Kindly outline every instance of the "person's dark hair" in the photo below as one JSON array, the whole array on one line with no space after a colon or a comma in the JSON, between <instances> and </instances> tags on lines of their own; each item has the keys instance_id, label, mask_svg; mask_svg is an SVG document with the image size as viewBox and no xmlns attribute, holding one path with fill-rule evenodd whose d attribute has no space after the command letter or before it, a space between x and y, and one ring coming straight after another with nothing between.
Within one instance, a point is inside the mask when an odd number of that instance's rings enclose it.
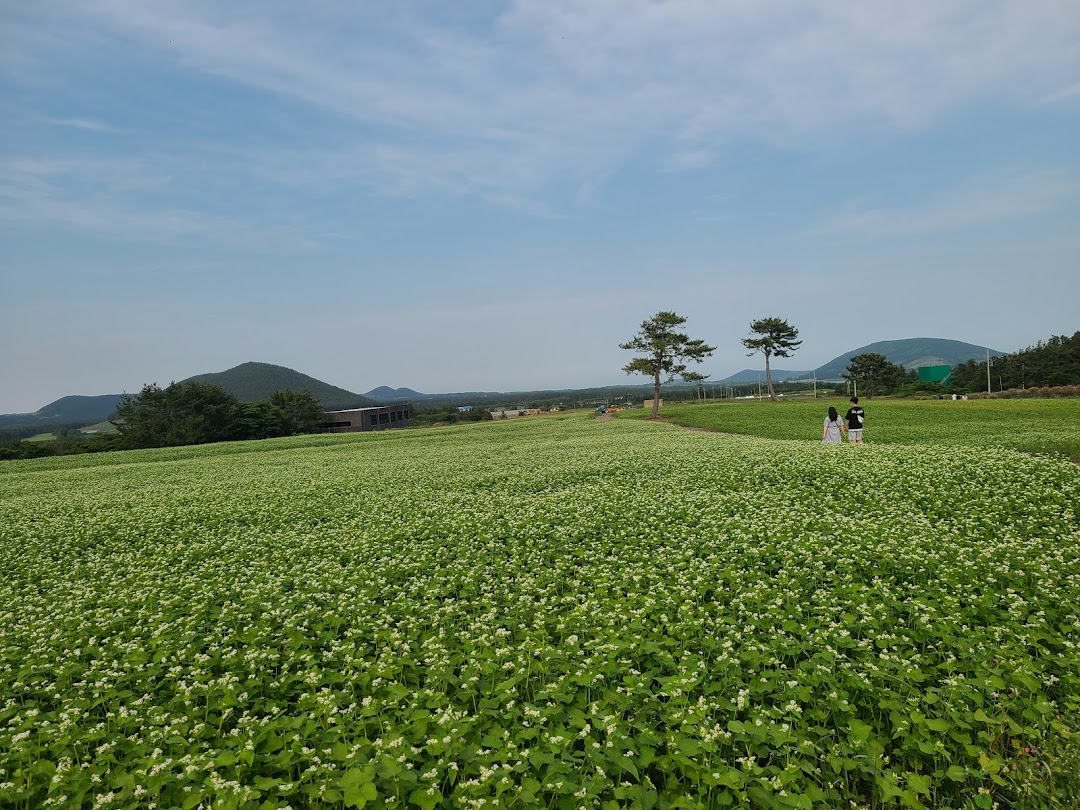
<instances>
[{"instance_id":1,"label":"person's dark hair","mask_svg":"<svg viewBox=\"0 0 1080 810\"><path fill-rule=\"evenodd\" d=\"M829 407L828 412L829 420L834 422L838 420L838 413L835 407Z\"/></svg>"},{"instance_id":2,"label":"person's dark hair","mask_svg":"<svg viewBox=\"0 0 1080 810\"><path fill-rule=\"evenodd\" d=\"M853 396L852 398L851 396L850 402L857 405L859 400L857 396Z\"/></svg>"}]
</instances>

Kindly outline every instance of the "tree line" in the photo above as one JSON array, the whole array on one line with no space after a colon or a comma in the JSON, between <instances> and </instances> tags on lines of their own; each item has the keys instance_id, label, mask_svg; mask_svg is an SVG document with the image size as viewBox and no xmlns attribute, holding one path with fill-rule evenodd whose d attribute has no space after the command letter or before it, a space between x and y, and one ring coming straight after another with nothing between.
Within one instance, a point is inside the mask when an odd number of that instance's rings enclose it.
<instances>
[{"instance_id":1,"label":"tree line","mask_svg":"<svg viewBox=\"0 0 1080 810\"><path fill-rule=\"evenodd\" d=\"M1014 353L990 358L989 372L990 388L994 390L1019 389L1076 385L1080 384L1080 330L1070 336L1052 336L1048 339ZM955 389L970 392L987 390L988 368L986 361L969 360L952 368L952 382Z\"/></svg>"},{"instance_id":2,"label":"tree line","mask_svg":"<svg viewBox=\"0 0 1080 810\"><path fill-rule=\"evenodd\" d=\"M195 381L175 382L163 389L156 384L147 384L137 396L125 394L117 407L116 417L110 420L116 427L125 449L177 446L225 441L269 438L318 432L324 420L324 409L309 391L282 390L274 393L265 401L243 402L217 385Z\"/></svg>"},{"instance_id":3,"label":"tree line","mask_svg":"<svg viewBox=\"0 0 1080 810\"><path fill-rule=\"evenodd\" d=\"M116 427L116 433L102 433L81 440L70 436L50 442L10 441L0 445L0 459L25 458L112 450L180 446L226 441L260 439L320 432L324 419L323 407L309 391L281 390L262 401L243 402L217 385L195 381L173 382L164 388L154 384L145 385L138 395L124 394L110 422Z\"/></svg>"},{"instance_id":4,"label":"tree line","mask_svg":"<svg viewBox=\"0 0 1080 810\"><path fill-rule=\"evenodd\" d=\"M621 349L641 352L622 369L628 374L641 374L653 378L653 418L658 414L661 383L673 382L676 376L690 383L701 383L709 376L689 371L689 363L700 363L717 349L698 339L691 339L681 328L688 319L670 311L662 311L642 322L639 331L628 341L619 345ZM891 362L882 354L869 352L851 357L842 376L860 397L871 398L876 395L940 395L949 390L940 383L919 381L917 372ZM772 316L756 319L750 323L750 336L741 340L750 356L760 353L764 356L767 391L771 400L778 401L778 396L771 376L771 358L776 357L790 357L801 345L798 329L784 319Z\"/></svg>"},{"instance_id":5,"label":"tree line","mask_svg":"<svg viewBox=\"0 0 1080 810\"><path fill-rule=\"evenodd\" d=\"M447 405L420 408L415 406L410 409L410 425L415 426L431 426L443 424L452 424L488 421L493 419L491 412L487 407L477 406L467 406L462 410L457 406Z\"/></svg>"}]
</instances>

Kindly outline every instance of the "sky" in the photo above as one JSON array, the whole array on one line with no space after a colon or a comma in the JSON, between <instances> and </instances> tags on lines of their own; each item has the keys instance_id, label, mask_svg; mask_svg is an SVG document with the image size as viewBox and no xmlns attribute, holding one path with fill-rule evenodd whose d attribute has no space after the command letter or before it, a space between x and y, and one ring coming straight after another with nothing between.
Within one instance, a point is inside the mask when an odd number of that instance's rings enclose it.
<instances>
[{"instance_id":1,"label":"sky","mask_svg":"<svg viewBox=\"0 0 1080 810\"><path fill-rule=\"evenodd\" d=\"M950 338L1009 352L1080 329L1080 5L1073 0L910 0L906 3L781 0L470 0L466 2L45 0L0 6L0 413L29 413L61 396L128 392L254 361L283 365L357 393L385 384L425 392L533 390L644 382L621 371L633 354L619 349L653 313L668 309L686 317L685 332L718 348L698 369L716 379L763 364L740 344L754 319L776 315L798 328L803 346L779 368L812 369L869 342L917 337Z\"/></svg>"}]
</instances>

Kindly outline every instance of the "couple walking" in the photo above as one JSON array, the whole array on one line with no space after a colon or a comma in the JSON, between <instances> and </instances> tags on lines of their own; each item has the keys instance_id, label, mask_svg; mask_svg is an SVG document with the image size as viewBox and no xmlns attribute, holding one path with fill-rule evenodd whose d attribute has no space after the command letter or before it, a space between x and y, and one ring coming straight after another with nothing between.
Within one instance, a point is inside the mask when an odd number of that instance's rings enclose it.
<instances>
[{"instance_id":1,"label":"couple walking","mask_svg":"<svg viewBox=\"0 0 1080 810\"><path fill-rule=\"evenodd\" d=\"M863 431L864 411L858 404L858 397L852 397L850 401L851 406L845 415L846 425L846 431L850 444L863 444L862 435ZM822 442L839 444L842 440L842 434L845 430L845 423L840 419L837 410L831 406L828 410L828 417L825 419Z\"/></svg>"}]
</instances>

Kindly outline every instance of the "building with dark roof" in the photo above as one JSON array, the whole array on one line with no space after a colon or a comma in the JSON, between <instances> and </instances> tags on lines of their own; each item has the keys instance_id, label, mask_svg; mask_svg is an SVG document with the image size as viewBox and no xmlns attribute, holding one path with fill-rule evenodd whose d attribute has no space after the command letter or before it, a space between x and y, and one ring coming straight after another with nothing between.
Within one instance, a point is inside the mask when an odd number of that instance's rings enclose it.
<instances>
[{"instance_id":1,"label":"building with dark roof","mask_svg":"<svg viewBox=\"0 0 1080 810\"><path fill-rule=\"evenodd\" d=\"M321 432L351 432L374 431L409 427L410 405L406 403L325 412L324 421Z\"/></svg>"}]
</instances>

